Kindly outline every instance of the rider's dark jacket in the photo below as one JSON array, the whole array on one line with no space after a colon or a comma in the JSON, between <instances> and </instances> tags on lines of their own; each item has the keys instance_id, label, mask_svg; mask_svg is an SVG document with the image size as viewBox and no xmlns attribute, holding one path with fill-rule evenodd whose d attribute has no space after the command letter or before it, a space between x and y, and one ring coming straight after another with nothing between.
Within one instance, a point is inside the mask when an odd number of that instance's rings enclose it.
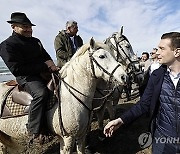
<instances>
[{"instance_id":1,"label":"rider's dark jacket","mask_svg":"<svg viewBox=\"0 0 180 154\"><path fill-rule=\"evenodd\" d=\"M39 39L32 37L25 37L16 33L17 32L13 32L13 34L8 38L0 44L0 55L9 69L16 78L17 82L21 85L25 83L28 78L34 76L38 75L42 72L48 71L48 67L47 66L44 62L48 60L52 60L48 53L46 51L43 47Z\"/></svg>"},{"instance_id":2,"label":"rider's dark jacket","mask_svg":"<svg viewBox=\"0 0 180 154\"><path fill-rule=\"evenodd\" d=\"M168 73L166 65L162 65L159 69L155 70L151 75L149 79L148 84L145 90L143 95L138 103L136 104L129 110L122 115L121 118L125 124L131 123L133 121L145 113L149 113L151 120L150 124L151 128L151 132L154 134L155 129L159 128L163 128L162 133L168 133L163 135L170 135L171 137L172 133L167 132L170 130L176 130L175 134L180 137L180 114L179 110L180 106L180 79L177 84L176 89Z\"/></svg>"}]
</instances>

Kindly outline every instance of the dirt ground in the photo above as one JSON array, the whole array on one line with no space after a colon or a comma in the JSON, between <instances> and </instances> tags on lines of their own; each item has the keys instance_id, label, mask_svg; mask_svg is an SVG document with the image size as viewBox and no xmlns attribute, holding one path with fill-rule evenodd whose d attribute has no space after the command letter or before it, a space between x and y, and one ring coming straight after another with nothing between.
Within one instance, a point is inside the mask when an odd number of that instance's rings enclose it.
<instances>
[{"instance_id":1,"label":"dirt ground","mask_svg":"<svg viewBox=\"0 0 180 154\"><path fill-rule=\"evenodd\" d=\"M95 154L151 154L151 147L143 150L140 147L138 140L139 135L145 132L147 132L148 128L148 124L149 120L147 116L146 115L138 119L133 123L131 125L125 126L120 127L111 138L104 138L101 140L99 139L98 134L100 134L104 137L104 135L97 128L97 122L93 120L92 127L92 131L88 134L89 138L89 145L91 145L91 149L93 150ZM127 110L134 104L139 100L138 94L136 91L131 97L131 101L126 102L125 99L120 99L119 103L116 108L116 117L119 117L124 112ZM104 124L106 124L109 122L108 115L107 113L105 116Z\"/></svg>"},{"instance_id":2,"label":"dirt ground","mask_svg":"<svg viewBox=\"0 0 180 154\"><path fill-rule=\"evenodd\" d=\"M92 128L91 132L88 133L87 138L88 145L90 145L91 153L91 154L151 154L151 148L144 149L144 150L140 148L140 146L138 143L138 139L139 135L147 131L148 122L149 120L146 115L135 121L135 122L128 126L123 126L119 129L116 132L111 138L105 138L101 131L98 130L98 126L97 121L95 116L92 123ZM22 153L35 154L59 154L59 145L56 137L51 143L49 143L42 148L33 147ZM116 117L118 117L124 112L127 110L135 103L139 100L138 93L134 92L131 98L131 101L127 102L126 103L126 98L122 99L120 99L119 103L116 108L117 112L116 113ZM108 120L108 115L106 112L105 116L104 125L108 123L109 119ZM76 154L76 152L72 153Z\"/></svg>"}]
</instances>

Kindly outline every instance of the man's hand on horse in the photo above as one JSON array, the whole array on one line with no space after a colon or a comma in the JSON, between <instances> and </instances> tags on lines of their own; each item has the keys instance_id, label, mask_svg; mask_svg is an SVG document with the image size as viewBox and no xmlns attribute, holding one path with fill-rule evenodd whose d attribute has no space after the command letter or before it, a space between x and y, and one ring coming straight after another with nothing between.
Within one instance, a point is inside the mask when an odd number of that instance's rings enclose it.
<instances>
[{"instance_id":1,"label":"man's hand on horse","mask_svg":"<svg viewBox=\"0 0 180 154\"><path fill-rule=\"evenodd\" d=\"M56 66L52 60L49 60L44 63L48 66L48 67L51 73L52 72L56 72L60 70L59 67Z\"/></svg>"},{"instance_id":2,"label":"man's hand on horse","mask_svg":"<svg viewBox=\"0 0 180 154\"><path fill-rule=\"evenodd\" d=\"M55 65L53 65L49 67L50 72L57 72L61 69Z\"/></svg>"}]
</instances>

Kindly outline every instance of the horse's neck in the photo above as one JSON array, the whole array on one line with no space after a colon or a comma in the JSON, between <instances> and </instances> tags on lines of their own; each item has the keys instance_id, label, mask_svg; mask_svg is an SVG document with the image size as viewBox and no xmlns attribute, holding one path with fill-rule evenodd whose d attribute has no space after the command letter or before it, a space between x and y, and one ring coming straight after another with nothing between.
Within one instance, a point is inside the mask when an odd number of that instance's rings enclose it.
<instances>
[{"instance_id":1,"label":"horse's neck","mask_svg":"<svg viewBox=\"0 0 180 154\"><path fill-rule=\"evenodd\" d=\"M67 71L67 75L64 79L65 81L75 89L78 90L76 91L70 88L76 96L81 98L81 100L87 103L88 103L91 101L92 101L96 87L97 82L92 75L91 66L90 68L90 63L89 58L87 61L87 58L84 58L80 57L82 58L77 58L74 63L74 64L71 65ZM81 93L85 94L84 98L82 94L79 94ZM77 92L77 91L81 92L79 93ZM87 54L86 56L88 56Z\"/></svg>"},{"instance_id":2,"label":"horse's neck","mask_svg":"<svg viewBox=\"0 0 180 154\"><path fill-rule=\"evenodd\" d=\"M80 75L79 75L75 73L72 76L71 74L71 79L65 78L65 81L75 89L80 92L87 96L89 96L93 95L94 92L96 87L96 83L95 79L92 78L92 76L89 76L88 74Z\"/></svg>"}]
</instances>

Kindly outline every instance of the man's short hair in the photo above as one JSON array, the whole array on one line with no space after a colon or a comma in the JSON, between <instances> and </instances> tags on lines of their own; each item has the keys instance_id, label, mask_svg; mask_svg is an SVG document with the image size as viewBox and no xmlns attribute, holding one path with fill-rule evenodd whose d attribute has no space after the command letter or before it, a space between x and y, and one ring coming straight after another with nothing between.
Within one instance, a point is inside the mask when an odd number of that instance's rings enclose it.
<instances>
[{"instance_id":1,"label":"man's short hair","mask_svg":"<svg viewBox=\"0 0 180 154\"><path fill-rule=\"evenodd\" d=\"M71 21L67 21L66 24L66 29L72 26L77 26L77 22L73 20L69 20Z\"/></svg>"},{"instance_id":2,"label":"man's short hair","mask_svg":"<svg viewBox=\"0 0 180 154\"><path fill-rule=\"evenodd\" d=\"M168 32L170 33L166 33L161 36L161 39L170 39L171 41L171 48L174 50L178 48L180 48L180 33L178 32Z\"/></svg>"},{"instance_id":3,"label":"man's short hair","mask_svg":"<svg viewBox=\"0 0 180 154\"><path fill-rule=\"evenodd\" d=\"M149 59L149 53L147 52L143 52L142 55L144 54L148 57L146 58Z\"/></svg>"}]
</instances>

